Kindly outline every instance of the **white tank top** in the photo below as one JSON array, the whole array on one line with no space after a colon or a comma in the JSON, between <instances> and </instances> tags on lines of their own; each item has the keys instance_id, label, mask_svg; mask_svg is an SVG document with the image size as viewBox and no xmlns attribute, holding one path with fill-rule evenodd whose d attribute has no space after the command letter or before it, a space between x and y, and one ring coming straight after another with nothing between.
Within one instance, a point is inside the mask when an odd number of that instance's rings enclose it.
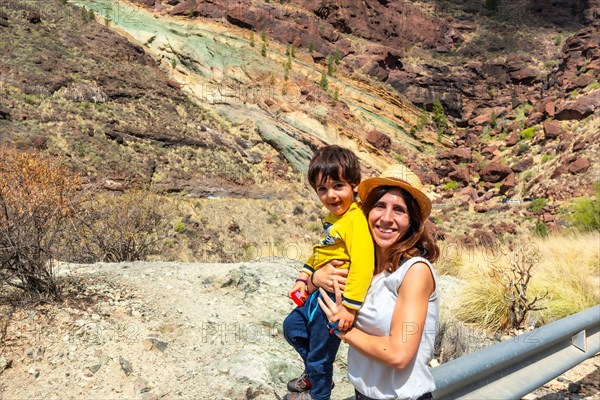
<instances>
[{"instance_id":1,"label":"white tank top","mask_svg":"<svg viewBox=\"0 0 600 400\"><path fill-rule=\"evenodd\" d=\"M423 262L429 266L433 274L435 289L429 299L425 327L420 345L415 358L412 363L402 370L395 369L368 357L350 347L348 355L348 378L355 388L364 395L376 399L416 399L425 393L435 390L435 383L428 366L433 356L435 336L437 332L439 305L437 281L433 267L426 259L419 257L414 257L407 260L393 273L385 272L378 274L373 278L364 303L357 315L354 325L361 330L369 334L377 336L388 336L390 332L391 319L398 296L398 290L409 268L417 262Z\"/></svg>"}]
</instances>

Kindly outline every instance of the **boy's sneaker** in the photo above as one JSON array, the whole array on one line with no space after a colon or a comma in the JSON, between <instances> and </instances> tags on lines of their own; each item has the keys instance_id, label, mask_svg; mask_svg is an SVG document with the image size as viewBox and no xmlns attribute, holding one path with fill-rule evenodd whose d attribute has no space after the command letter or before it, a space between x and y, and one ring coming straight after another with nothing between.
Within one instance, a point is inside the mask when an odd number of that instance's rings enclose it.
<instances>
[{"instance_id":1,"label":"boy's sneaker","mask_svg":"<svg viewBox=\"0 0 600 400\"><path fill-rule=\"evenodd\" d=\"M291 380L287 383L287 388L289 392L296 393L300 393L309 391L312 386L307 374L304 371L301 376L295 379Z\"/></svg>"},{"instance_id":2,"label":"boy's sneaker","mask_svg":"<svg viewBox=\"0 0 600 400\"><path fill-rule=\"evenodd\" d=\"M284 396L282 400L313 400L313 399L309 392L305 391L306 392L297 392L289 393Z\"/></svg>"},{"instance_id":3,"label":"boy's sneaker","mask_svg":"<svg viewBox=\"0 0 600 400\"><path fill-rule=\"evenodd\" d=\"M303 372L301 376L295 379L291 380L287 383L287 388L289 392L294 393L301 393L309 391L311 389L312 385L310 381L306 372ZM333 381L332 384L331 389L335 388L335 384Z\"/></svg>"}]
</instances>

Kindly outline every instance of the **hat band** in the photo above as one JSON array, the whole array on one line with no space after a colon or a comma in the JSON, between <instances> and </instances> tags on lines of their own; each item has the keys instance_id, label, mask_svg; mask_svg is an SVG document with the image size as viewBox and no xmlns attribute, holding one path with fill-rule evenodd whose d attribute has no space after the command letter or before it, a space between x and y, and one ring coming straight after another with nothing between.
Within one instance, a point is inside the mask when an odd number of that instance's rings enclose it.
<instances>
[{"instance_id":1,"label":"hat band","mask_svg":"<svg viewBox=\"0 0 600 400\"><path fill-rule=\"evenodd\" d=\"M386 179L397 181L400 183L403 183L412 187L416 189L417 189L415 186L408 182L402 179L394 177L389 177L381 176L381 178Z\"/></svg>"}]
</instances>

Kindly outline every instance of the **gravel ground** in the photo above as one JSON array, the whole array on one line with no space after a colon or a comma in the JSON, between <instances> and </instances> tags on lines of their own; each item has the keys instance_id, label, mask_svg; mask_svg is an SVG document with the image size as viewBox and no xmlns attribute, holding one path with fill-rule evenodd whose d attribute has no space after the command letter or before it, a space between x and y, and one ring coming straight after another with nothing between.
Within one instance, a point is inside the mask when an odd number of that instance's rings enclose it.
<instances>
[{"instance_id":1,"label":"gravel ground","mask_svg":"<svg viewBox=\"0 0 600 400\"><path fill-rule=\"evenodd\" d=\"M117 264L70 265L61 267L66 284L66 300L60 304L8 307L6 300L0 303L1 332L0 365L0 399L135 399L146 400L173 399L217 400L236 399L279 400L285 393L285 382L301 373L299 358L281 336L281 322L293 306L285 293L296 274L296 266L288 260L276 259L242 264L121 263ZM526 399L600 399L600 356L596 356L567 372L530 395ZM351 398L353 391L345 376L346 347L341 347L336 365L334 400Z\"/></svg>"}]
</instances>

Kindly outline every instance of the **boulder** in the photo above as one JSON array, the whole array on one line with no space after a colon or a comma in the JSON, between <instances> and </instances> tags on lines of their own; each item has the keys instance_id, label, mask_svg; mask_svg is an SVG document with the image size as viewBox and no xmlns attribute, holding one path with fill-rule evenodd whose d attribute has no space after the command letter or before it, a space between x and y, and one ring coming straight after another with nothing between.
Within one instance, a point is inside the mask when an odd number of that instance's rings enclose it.
<instances>
[{"instance_id":1,"label":"boulder","mask_svg":"<svg viewBox=\"0 0 600 400\"><path fill-rule=\"evenodd\" d=\"M543 124L544 136L548 139L554 139L560 136L564 133L560 124L560 122L553 120L546 120Z\"/></svg>"},{"instance_id":2,"label":"boulder","mask_svg":"<svg viewBox=\"0 0 600 400\"><path fill-rule=\"evenodd\" d=\"M506 61L506 67L508 70L508 74L512 82L517 83L525 84L529 84L539 80L539 75L538 71L531 67L533 61L529 59L522 57L515 56L513 57L508 57Z\"/></svg>"},{"instance_id":3,"label":"boulder","mask_svg":"<svg viewBox=\"0 0 600 400\"><path fill-rule=\"evenodd\" d=\"M470 177L471 175L468 168L464 166L458 165L454 165L454 169L448 173L448 177L454 181L463 183L464 184L468 184L470 181Z\"/></svg>"},{"instance_id":4,"label":"boulder","mask_svg":"<svg viewBox=\"0 0 600 400\"><path fill-rule=\"evenodd\" d=\"M550 177L552 179L554 179L563 174L566 172L567 172L567 168L565 165L561 164L553 171Z\"/></svg>"},{"instance_id":5,"label":"boulder","mask_svg":"<svg viewBox=\"0 0 600 400\"><path fill-rule=\"evenodd\" d=\"M595 110L600 107L600 91L596 91L580 98L575 101L566 102L558 105L558 109L555 118L558 120L580 120L594 113Z\"/></svg>"},{"instance_id":6,"label":"boulder","mask_svg":"<svg viewBox=\"0 0 600 400\"><path fill-rule=\"evenodd\" d=\"M579 151L586 147L589 143L589 141L588 139L580 138L580 139L576 141L573 145L572 150L575 152Z\"/></svg>"},{"instance_id":7,"label":"boulder","mask_svg":"<svg viewBox=\"0 0 600 400\"><path fill-rule=\"evenodd\" d=\"M566 90L568 92L569 92L576 89L584 88L594 81L598 79L591 74L587 73L577 77L567 85Z\"/></svg>"},{"instance_id":8,"label":"boulder","mask_svg":"<svg viewBox=\"0 0 600 400\"><path fill-rule=\"evenodd\" d=\"M383 133L376 130L371 130L367 135L366 140L372 145L376 148L384 151L389 152L391 145L391 140L388 136Z\"/></svg>"},{"instance_id":9,"label":"boulder","mask_svg":"<svg viewBox=\"0 0 600 400\"><path fill-rule=\"evenodd\" d=\"M590 161L585 158L582 157L577 159L570 164L568 168L568 171L573 174L577 174L582 173L588 170L590 166Z\"/></svg>"},{"instance_id":10,"label":"boulder","mask_svg":"<svg viewBox=\"0 0 600 400\"><path fill-rule=\"evenodd\" d=\"M468 123L471 126L476 126L487 125L490 123L491 117L491 113L486 113L479 115L469 120Z\"/></svg>"},{"instance_id":11,"label":"boulder","mask_svg":"<svg viewBox=\"0 0 600 400\"><path fill-rule=\"evenodd\" d=\"M451 160L456 163L460 163L463 162L467 163L472 161L472 156L471 151L464 147L460 147L439 153L435 156L439 160Z\"/></svg>"},{"instance_id":12,"label":"boulder","mask_svg":"<svg viewBox=\"0 0 600 400\"><path fill-rule=\"evenodd\" d=\"M519 139L519 135L517 132L513 132L510 136L508 136L505 143L507 147L512 147L514 146L518 143Z\"/></svg>"},{"instance_id":13,"label":"boulder","mask_svg":"<svg viewBox=\"0 0 600 400\"><path fill-rule=\"evenodd\" d=\"M513 189L516 185L515 173L514 172L510 174L502 181L502 184L499 191L499 194L503 195Z\"/></svg>"},{"instance_id":14,"label":"boulder","mask_svg":"<svg viewBox=\"0 0 600 400\"><path fill-rule=\"evenodd\" d=\"M551 100L548 100L544 105L544 111L548 116L553 117L554 117L556 110L556 102Z\"/></svg>"},{"instance_id":15,"label":"boulder","mask_svg":"<svg viewBox=\"0 0 600 400\"><path fill-rule=\"evenodd\" d=\"M490 145L485 147L481 150L481 154L487 158L489 159L493 156L497 155L499 150L499 147L496 145Z\"/></svg>"},{"instance_id":16,"label":"boulder","mask_svg":"<svg viewBox=\"0 0 600 400\"><path fill-rule=\"evenodd\" d=\"M532 157L528 157L521 160L517 163L515 164L511 167L512 171L519 173L524 171L530 168L533 164L533 159Z\"/></svg>"},{"instance_id":17,"label":"boulder","mask_svg":"<svg viewBox=\"0 0 600 400\"><path fill-rule=\"evenodd\" d=\"M492 183L496 183L501 181L505 178L512 173L512 169L505 165L498 162L491 162L484 166L480 173L480 177L482 181Z\"/></svg>"}]
</instances>

